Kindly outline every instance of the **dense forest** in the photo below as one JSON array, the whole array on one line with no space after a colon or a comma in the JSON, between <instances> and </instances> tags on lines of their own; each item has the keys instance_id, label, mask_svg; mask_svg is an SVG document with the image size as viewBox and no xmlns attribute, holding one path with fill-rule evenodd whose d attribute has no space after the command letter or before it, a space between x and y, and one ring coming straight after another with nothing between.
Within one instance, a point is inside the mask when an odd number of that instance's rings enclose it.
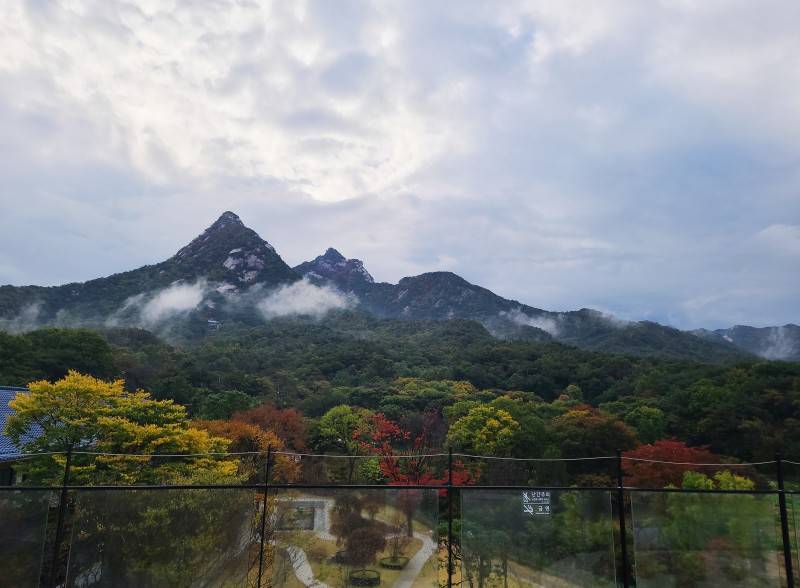
<instances>
[{"instance_id":1,"label":"dense forest","mask_svg":"<svg viewBox=\"0 0 800 588\"><path fill-rule=\"evenodd\" d=\"M748 359L729 364L711 364L590 352L555 343L500 341L472 321L433 322L384 320L345 311L322 321L277 319L257 327L226 328L170 344L140 329L81 330L77 329L46 329L15 335L0 332L0 384L22 386L33 380L61 378L69 368L105 379L123 379L128 389L146 389L158 399L172 399L186 406L195 419L228 419L236 413L264 405L277 409L296 409L309 433L298 445L332 453L344 448L326 445L319 432L320 422L330 410L343 405L366 414L380 414L412 432L421 430L423 417L435 420L427 444L440 447L448 443L467 452L522 457L611 455L616 448L626 450L672 438L692 447L706 446L713 453L747 461L771 459L777 451L800 457L800 364ZM501 415L508 426L508 435L490 435L491 442L481 446L475 433Z\"/></svg>"}]
</instances>

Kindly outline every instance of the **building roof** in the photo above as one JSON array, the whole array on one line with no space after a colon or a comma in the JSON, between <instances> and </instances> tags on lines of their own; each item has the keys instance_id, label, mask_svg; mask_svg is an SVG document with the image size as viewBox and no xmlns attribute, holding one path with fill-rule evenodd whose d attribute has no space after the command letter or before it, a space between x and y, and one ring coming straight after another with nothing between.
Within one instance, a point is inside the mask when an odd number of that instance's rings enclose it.
<instances>
[{"instance_id":1,"label":"building roof","mask_svg":"<svg viewBox=\"0 0 800 588\"><path fill-rule=\"evenodd\" d=\"M9 406L9 402L14 399L18 392L25 392L26 388L4 387L0 387L0 462L12 460L14 455L20 453L20 448L15 445L9 437L4 434L6 424L8 417L14 414L14 410ZM40 432L37 426L35 431L23 436L22 441L25 442L32 440L39 436Z\"/></svg>"}]
</instances>

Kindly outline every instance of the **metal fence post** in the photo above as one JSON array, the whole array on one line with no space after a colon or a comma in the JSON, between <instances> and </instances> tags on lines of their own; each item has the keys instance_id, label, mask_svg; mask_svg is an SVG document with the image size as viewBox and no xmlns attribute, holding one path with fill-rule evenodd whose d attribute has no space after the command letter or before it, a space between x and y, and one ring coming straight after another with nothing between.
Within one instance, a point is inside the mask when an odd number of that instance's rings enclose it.
<instances>
[{"instance_id":1,"label":"metal fence post","mask_svg":"<svg viewBox=\"0 0 800 588\"><path fill-rule=\"evenodd\" d=\"M779 452L775 458L776 464L778 487L778 493L783 545L786 579L788 588L794 588L793 567L793 563L791 543L790 539L784 482L782 457Z\"/></svg>"},{"instance_id":2,"label":"metal fence post","mask_svg":"<svg viewBox=\"0 0 800 588\"><path fill-rule=\"evenodd\" d=\"M447 496L448 526L447 544L448 554L447 581L448 588L452 588L453 560L452 537L452 524L453 520L452 503L452 479L453 457L452 448L449 448L448 457L448 465Z\"/></svg>"},{"instance_id":3,"label":"metal fence post","mask_svg":"<svg viewBox=\"0 0 800 588\"><path fill-rule=\"evenodd\" d=\"M59 502L56 529L50 573L50 584L52 588L56 588L58 584L57 580L60 555L60 549L63 538L63 534L64 522L67 505L67 500L68 496L67 491L69 480L72 456L72 447L70 446L67 451Z\"/></svg>"},{"instance_id":4,"label":"metal fence post","mask_svg":"<svg viewBox=\"0 0 800 588\"><path fill-rule=\"evenodd\" d=\"M621 450L617 449L616 452L617 474L617 479L618 515L620 534L623 588L629 588L630 584L628 558L627 535L625 515L624 486L623 479L622 456Z\"/></svg>"},{"instance_id":5,"label":"metal fence post","mask_svg":"<svg viewBox=\"0 0 800 588\"><path fill-rule=\"evenodd\" d=\"M266 522L268 511L268 493L270 472L271 466L272 448L270 444L268 447L265 468L265 479L263 489L263 507L260 532L260 542L259 563L257 587L261 588L262 584L263 565L266 529Z\"/></svg>"}]
</instances>

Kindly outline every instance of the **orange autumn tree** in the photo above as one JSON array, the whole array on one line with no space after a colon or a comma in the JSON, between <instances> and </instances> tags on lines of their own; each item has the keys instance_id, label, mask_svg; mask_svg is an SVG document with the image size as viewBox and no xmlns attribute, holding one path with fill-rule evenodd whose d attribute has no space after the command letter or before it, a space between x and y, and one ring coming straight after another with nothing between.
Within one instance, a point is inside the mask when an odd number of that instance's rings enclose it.
<instances>
[{"instance_id":1,"label":"orange autumn tree","mask_svg":"<svg viewBox=\"0 0 800 588\"><path fill-rule=\"evenodd\" d=\"M235 421L239 421L257 426L268 431L272 431L282 439L288 448L294 451L305 451L307 447L307 424L301 412L293 408L281 409L272 404L263 404L250 409L234 413L231 418Z\"/></svg>"},{"instance_id":2,"label":"orange autumn tree","mask_svg":"<svg viewBox=\"0 0 800 588\"><path fill-rule=\"evenodd\" d=\"M271 480L286 483L297 481L300 471L299 463L277 452L285 451L284 441L271 431L266 431L257 426L239 421L217 420L196 420L191 423L194 428L204 430L213 435L231 441L227 452L234 453L242 453L239 457L239 473L252 483L263 482L264 478L266 453L270 447L273 451L271 473Z\"/></svg>"}]
</instances>

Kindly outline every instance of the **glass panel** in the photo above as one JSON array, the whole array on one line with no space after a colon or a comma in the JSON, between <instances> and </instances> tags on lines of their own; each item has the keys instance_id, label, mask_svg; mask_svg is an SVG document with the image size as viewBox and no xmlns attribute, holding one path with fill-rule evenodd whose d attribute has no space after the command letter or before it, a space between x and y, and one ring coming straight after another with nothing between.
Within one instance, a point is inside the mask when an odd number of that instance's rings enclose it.
<instances>
[{"instance_id":1,"label":"glass panel","mask_svg":"<svg viewBox=\"0 0 800 588\"><path fill-rule=\"evenodd\" d=\"M373 490L336 489L324 492L277 490L271 493L271 522L273 551L266 553L273 586L361 586L438 587L437 533L438 499L436 490L408 490L384 488Z\"/></svg>"},{"instance_id":2,"label":"glass panel","mask_svg":"<svg viewBox=\"0 0 800 588\"><path fill-rule=\"evenodd\" d=\"M607 491L467 490L461 489L461 534L463 586L478 588L499 586L610 587L616 585L611 497Z\"/></svg>"},{"instance_id":3,"label":"glass panel","mask_svg":"<svg viewBox=\"0 0 800 588\"><path fill-rule=\"evenodd\" d=\"M787 501L787 513L789 521L790 541L792 545L794 562L793 567L794 577L797 578L800 573L800 495L796 494L787 494L786 503Z\"/></svg>"},{"instance_id":4,"label":"glass panel","mask_svg":"<svg viewBox=\"0 0 800 588\"><path fill-rule=\"evenodd\" d=\"M658 588L687 587L708 588L720 586L733 587L781 587L780 570L782 551L778 498L772 495L631 492L637 588Z\"/></svg>"},{"instance_id":5,"label":"glass panel","mask_svg":"<svg viewBox=\"0 0 800 588\"><path fill-rule=\"evenodd\" d=\"M2 562L0 576L0 586L12 586L17 588L38 587L46 532L50 500L53 495L51 491L31 491L0 491L0 555Z\"/></svg>"},{"instance_id":6,"label":"glass panel","mask_svg":"<svg viewBox=\"0 0 800 588\"><path fill-rule=\"evenodd\" d=\"M86 588L100 587L139 588L204 586L211 587L248 586L248 577L254 586L258 567L260 505L261 493L249 489L169 490L137 490L78 491L75 519L71 531L71 545L68 586Z\"/></svg>"}]
</instances>

